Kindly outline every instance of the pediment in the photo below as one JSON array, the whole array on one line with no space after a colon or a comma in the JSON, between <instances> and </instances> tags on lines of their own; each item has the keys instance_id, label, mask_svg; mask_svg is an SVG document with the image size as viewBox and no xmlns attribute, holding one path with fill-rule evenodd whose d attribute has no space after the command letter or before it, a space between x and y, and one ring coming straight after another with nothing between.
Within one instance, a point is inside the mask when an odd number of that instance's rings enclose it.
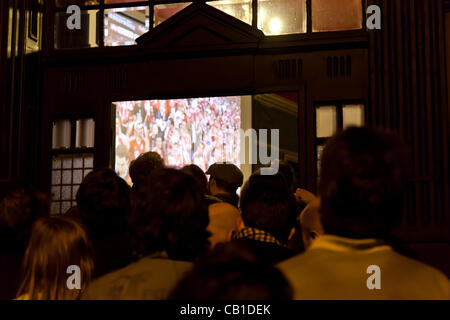
<instances>
[{"instance_id":1,"label":"pediment","mask_svg":"<svg viewBox=\"0 0 450 320\"><path fill-rule=\"evenodd\" d=\"M204 3L194 3L187 7L145 34L138 38L136 41L141 48L155 52L203 51L214 50L221 50L245 48L257 48L260 42L264 37L263 32L219 10Z\"/></svg>"}]
</instances>

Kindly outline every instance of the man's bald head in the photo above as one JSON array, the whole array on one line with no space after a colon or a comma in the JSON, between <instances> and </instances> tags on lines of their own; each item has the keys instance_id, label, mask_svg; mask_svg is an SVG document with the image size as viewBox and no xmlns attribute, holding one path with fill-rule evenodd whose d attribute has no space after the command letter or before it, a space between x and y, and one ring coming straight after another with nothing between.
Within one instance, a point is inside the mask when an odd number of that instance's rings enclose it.
<instances>
[{"instance_id":1,"label":"man's bald head","mask_svg":"<svg viewBox=\"0 0 450 320\"><path fill-rule=\"evenodd\" d=\"M223 202L218 203L214 203L209 206L209 220L208 231L212 234L209 239L212 247L214 247L217 243L226 242L230 241L233 231L238 231L241 224L241 216L240 212L237 208L230 204Z\"/></svg>"},{"instance_id":2,"label":"man's bald head","mask_svg":"<svg viewBox=\"0 0 450 320\"><path fill-rule=\"evenodd\" d=\"M300 223L302 231L302 236L305 249L308 249L312 243L313 240L324 233L323 227L322 226L320 214L319 210L320 206L320 200L316 199L307 205L300 215Z\"/></svg>"}]
</instances>

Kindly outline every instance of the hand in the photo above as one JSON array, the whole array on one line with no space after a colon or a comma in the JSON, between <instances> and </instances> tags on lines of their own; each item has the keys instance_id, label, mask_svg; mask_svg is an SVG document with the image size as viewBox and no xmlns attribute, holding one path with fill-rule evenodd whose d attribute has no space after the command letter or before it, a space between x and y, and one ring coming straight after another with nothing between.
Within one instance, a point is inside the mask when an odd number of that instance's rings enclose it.
<instances>
[{"instance_id":1,"label":"hand","mask_svg":"<svg viewBox=\"0 0 450 320\"><path fill-rule=\"evenodd\" d=\"M295 196L297 200L300 200L308 204L317 199L319 198L312 193L307 190L299 188L298 188L295 193Z\"/></svg>"}]
</instances>

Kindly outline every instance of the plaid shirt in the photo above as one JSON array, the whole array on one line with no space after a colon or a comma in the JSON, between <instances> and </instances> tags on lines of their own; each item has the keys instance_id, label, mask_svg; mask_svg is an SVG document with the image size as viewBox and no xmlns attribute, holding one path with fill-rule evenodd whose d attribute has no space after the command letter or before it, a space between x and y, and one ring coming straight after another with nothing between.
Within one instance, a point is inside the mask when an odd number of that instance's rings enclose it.
<instances>
[{"instance_id":1,"label":"plaid shirt","mask_svg":"<svg viewBox=\"0 0 450 320\"><path fill-rule=\"evenodd\" d=\"M286 245L281 242L272 235L269 233L259 229L253 228L243 228L243 229L233 235L233 239L247 239L259 241L269 243L273 243L279 246L286 247Z\"/></svg>"}]
</instances>

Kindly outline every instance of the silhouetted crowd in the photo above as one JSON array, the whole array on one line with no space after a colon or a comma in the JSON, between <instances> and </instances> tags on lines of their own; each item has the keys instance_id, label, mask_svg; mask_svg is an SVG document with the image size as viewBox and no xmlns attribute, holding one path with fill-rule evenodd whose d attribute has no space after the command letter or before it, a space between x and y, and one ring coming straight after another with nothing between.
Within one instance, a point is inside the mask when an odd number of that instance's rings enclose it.
<instances>
[{"instance_id":1,"label":"silhouetted crowd","mask_svg":"<svg viewBox=\"0 0 450 320\"><path fill-rule=\"evenodd\" d=\"M264 175L257 169L245 183L240 169L231 163L212 164L205 173L194 164L181 169L167 168L158 152L146 152L131 162L129 173L133 184L132 188L110 168L97 168L85 177L76 196L77 205L62 216L49 216L50 197L25 184L12 184L1 193L0 214L0 299L36 300L45 299L171 299L218 300L361 299L450 299L449 280L444 274L416 260L406 246L392 236L393 229L401 222L404 192L410 178L410 157L404 143L394 134L377 129L353 127L337 134L327 142L322 155L317 197L309 191L297 188L294 171L288 162L279 161L279 171L273 175Z\"/></svg>"}]
</instances>

